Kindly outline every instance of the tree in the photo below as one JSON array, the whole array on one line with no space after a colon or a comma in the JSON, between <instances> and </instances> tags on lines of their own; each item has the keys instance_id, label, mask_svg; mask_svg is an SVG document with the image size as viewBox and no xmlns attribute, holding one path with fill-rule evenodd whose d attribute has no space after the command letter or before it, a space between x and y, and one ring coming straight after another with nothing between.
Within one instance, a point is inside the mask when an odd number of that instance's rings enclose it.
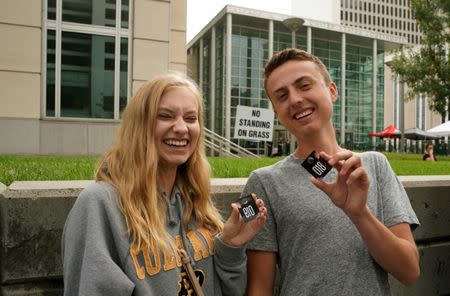
<instances>
[{"instance_id":1,"label":"tree","mask_svg":"<svg viewBox=\"0 0 450 296\"><path fill-rule=\"evenodd\" d=\"M449 61L450 57L449 49L450 39L450 0L410 0L412 13L422 34L421 45L414 47L399 50L393 60L389 65L395 73L401 75L401 81L407 84L409 89L406 95L407 100L413 98L416 93L426 93L429 98L429 106L431 110L439 112L444 117L450 105L450 65Z\"/></svg>"}]
</instances>

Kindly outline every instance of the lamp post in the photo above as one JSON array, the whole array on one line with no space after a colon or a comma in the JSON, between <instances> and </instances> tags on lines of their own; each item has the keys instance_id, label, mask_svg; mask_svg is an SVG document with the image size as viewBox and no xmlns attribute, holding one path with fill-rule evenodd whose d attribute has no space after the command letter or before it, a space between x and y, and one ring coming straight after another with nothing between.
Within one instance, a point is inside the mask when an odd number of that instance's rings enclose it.
<instances>
[{"instance_id":1,"label":"lamp post","mask_svg":"<svg viewBox=\"0 0 450 296\"><path fill-rule=\"evenodd\" d=\"M296 17L291 17L293 18L288 18L284 20L283 19L283 24L289 29L291 30L292 34L292 48L296 48L296 33L304 23L304 20L300 18ZM291 134L290 135L290 150L292 153L295 149L295 145L296 141L295 137Z\"/></svg>"},{"instance_id":2,"label":"lamp post","mask_svg":"<svg viewBox=\"0 0 450 296\"><path fill-rule=\"evenodd\" d=\"M288 28L294 33L304 24L304 20L300 18L294 17L290 18L286 18L288 19L283 20L283 24ZM293 44L293 47L295 47L295 44ZM294 39L293 41L295 41Z\"/></svg>"}]
</instances>

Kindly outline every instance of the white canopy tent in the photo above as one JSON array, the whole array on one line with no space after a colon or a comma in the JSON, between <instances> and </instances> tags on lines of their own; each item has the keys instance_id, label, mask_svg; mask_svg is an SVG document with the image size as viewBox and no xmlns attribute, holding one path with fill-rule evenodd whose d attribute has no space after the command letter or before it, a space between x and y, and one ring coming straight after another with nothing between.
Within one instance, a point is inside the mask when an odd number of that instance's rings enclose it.
<instances>
[{"instance_id":1,"label":"white canopy tent","mask_svg":"<svg viewBox=\"0 0 450 296\"><path fill-rule=\"evenodd\" d=\"M427 132L436 136L450 136L450 121L447 121L447 122L427 130Z\"/></svg>"}]
</instances>

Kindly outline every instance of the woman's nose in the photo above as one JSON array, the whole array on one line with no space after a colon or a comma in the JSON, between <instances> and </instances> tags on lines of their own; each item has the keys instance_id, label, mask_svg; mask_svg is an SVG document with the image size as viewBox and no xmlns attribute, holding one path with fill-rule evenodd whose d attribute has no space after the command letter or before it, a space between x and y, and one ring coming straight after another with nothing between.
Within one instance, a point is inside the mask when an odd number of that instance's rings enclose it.
<instances>
[{"instance_id":1,"label":"woman's nose","mask_svg":"<svg viewBox=\"0 0 450 296\"><path fill-rule=\"evenodd\" d=\"M187 125L183 118L177 118L174 124L173 128L174 132L181 133L187 132L187 129L188 131Z\"/></svg>"}]
</instances>

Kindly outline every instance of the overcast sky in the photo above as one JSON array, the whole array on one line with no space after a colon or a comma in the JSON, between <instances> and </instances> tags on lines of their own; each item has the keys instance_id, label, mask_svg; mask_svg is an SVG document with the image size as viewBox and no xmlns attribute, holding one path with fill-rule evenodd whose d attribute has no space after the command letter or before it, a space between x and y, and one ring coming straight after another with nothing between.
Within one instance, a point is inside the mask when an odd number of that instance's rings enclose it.
<instances>
[{"instance_id":1,"label":"overcast sky","mask_svg":"<svg viewBox=\"0 0 450 296\"><path fill-rule=\"evenodd\" d=\"M186 38L188 43L225 5L229 4L238 6L251 8L284 14L290 14L291 8L291 0L279 0L275 1L271 0L187 0L187 34Z\"/></svg>"}]
</instances>

